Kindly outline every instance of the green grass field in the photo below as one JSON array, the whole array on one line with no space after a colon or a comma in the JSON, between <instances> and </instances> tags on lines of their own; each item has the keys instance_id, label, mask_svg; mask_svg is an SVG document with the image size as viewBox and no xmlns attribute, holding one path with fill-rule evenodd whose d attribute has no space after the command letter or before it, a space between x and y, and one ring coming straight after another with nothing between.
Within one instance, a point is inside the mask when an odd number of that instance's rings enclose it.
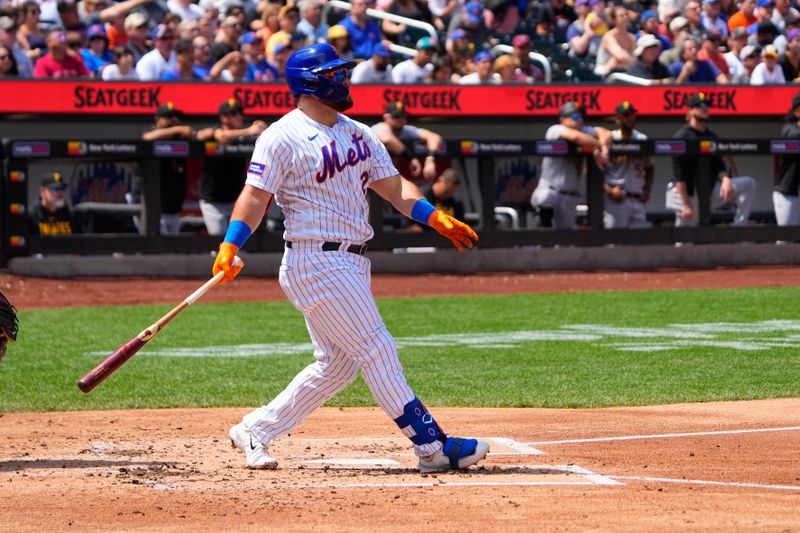
<instances>
[{"instance_id":1,"label":"green grass field","mask_svg":"<svg viewBox=\"0 0 800 533\"><path fill-rule=\"evenodd\" d=\"M800 396L800 310L800 288L647 292L530 294L502 296L381 299L378 304L390 330L397 340L408 380L419 396L430 406L544 407L592 407ZM313 361L303 319L286 301L261 303L195 304L158 335L144 350L88 395L77 390L76 380L113 350L169 310L170 306L96 307L21 311L20 341L12 345L0 368L0 411L42 411L121 408L251 406L265 404L287 384L298 370ZM375 405L361 377L329 403L341 406Z\"/></svg>"}]
</instances>

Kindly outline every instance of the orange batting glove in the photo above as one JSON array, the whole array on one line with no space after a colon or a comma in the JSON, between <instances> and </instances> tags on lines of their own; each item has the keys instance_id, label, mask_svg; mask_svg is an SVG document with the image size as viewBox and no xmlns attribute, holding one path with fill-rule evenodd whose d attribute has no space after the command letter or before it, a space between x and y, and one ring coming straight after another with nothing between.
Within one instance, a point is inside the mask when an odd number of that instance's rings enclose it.
<instances>
[{"instance_id":1,"label":"orange batting glove","mask_svg":"<svg viewBox=\"0 0 800 533\"><path fill-rule=\"evenodd\" d=\"M216 257L212 270L213 276L221 271L224 272L224 277L220 280L220 284L233 280L238 275L242 268L243 264L235 265L234 259L239 250L239 247L229 242L222 242L219 247L219 251Z\"/></svg>"},{"instance_id":2,"label":"orange batting glove","mask_svg":"<svg viewBox=\"0 0 800 533\"><path fill-rule=\"evenodd\" d=\"M451 240L458 251L462 251L464 246L468 248L473 248L473 241L477 241L478 237L471 227L448 215L436 209L430 216L427 223L440 234Z\"/></svg>"}]
</instances>

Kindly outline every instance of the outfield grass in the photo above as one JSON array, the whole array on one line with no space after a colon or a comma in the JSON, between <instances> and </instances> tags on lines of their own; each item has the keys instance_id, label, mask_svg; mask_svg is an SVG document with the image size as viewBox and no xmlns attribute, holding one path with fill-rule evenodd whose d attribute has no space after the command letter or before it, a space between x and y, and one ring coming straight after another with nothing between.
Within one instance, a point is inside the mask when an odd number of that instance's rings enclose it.
<instances>
[{"instance_id":1,"label":"outfield grass","mask_svg":"<svg viewBox=\"0 0 800 533\"><path fill-rule=\"evenodd\" d=\"M389 328L400 344L400 355L410 384L429 406L544 407L592 407L800 396L800 311L800 288L764 288L760 289L535 294L500 296L381 299L378 304ZM95 307L21 311L20 341L12 345L0 368L0 411L30 411L162 407L253 406L266 403L285 386L298 371L313 360L309 351L252 356L164 357L152 353L177 348L203 349L208 347L279 343L294 345L309 342L302 317L286 302L258 303L195 304L158 335L143 351L87 396L77 389L76 380L93 366L108 353L169 310L170 306ZM700 340L711 342L754 342L771 338L772 347L751 351L716 345L689 345L655 352L650 347L683 340L682 335L649 337L623 336L609 330L594 340L551 340L508 342L507 332L555 331L557 335L586 332L586 327L563 327L589 324L626 328L663 328L671 324L696 324L719 322L746 323ZM328 404L346 406L375 405L361 377ZM460 334L459 340L432 346L409 345L409 338ZM769 333L748 325L768 320L796 321ZM634 343L639 351L621 351L615 343ZM464 344L482 338L481 345Z\"/></svg>"}]
</instances>

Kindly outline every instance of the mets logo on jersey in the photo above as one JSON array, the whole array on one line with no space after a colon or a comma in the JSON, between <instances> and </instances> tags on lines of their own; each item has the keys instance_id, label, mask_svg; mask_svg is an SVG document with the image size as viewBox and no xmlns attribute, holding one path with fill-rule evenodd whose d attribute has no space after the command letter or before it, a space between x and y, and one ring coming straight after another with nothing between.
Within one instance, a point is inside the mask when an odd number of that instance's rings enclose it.
<instances>
[{"instance_id":1,"label":"mets logo on jersey","mask_svg":"<svg viewBox=\"0 0 800 533\"><path fill-rule=\"evenodd\" d=\"M347 149L341 157L335 141L332 141L328 144L321 147L322 170L316 174L316 181L320 184L340 173L345 170L348 166L353 167L371 157L371 152L362 135L352 134L352 141L354 146Z\"/></svg>"},{"instance_id":2,"label":"mets logo on jersey","mask_svg":"<svg viewBox=\"0 0 800 533\"><path fill-rule=\"evenodd\" d=\"M247 172L248 175L251 175L259 178L263 177L266 168L265 164L255 162L251 162L248 167Z\"/></svg>"}]
</instances>

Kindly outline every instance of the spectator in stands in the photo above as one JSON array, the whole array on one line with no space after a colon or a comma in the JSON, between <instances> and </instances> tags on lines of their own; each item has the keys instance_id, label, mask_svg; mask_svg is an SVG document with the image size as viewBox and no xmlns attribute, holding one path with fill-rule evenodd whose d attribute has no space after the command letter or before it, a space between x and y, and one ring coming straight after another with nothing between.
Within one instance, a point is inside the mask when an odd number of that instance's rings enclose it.
<instances>
[{"instance_id":1,"label":"spectator in stands","mask_svg":"<svg viewBox=\"0 0 800 533\"><path fill-rule=\"evenodd\" d=\"M453 17L455 17L458 11L463 8L466 0L429 0L427 3L433 17L433 23L438 32L444 32L448 26Z\"/></svg>"},{"instance_id":2,"label":"spectator in stands","mask_svg":"<svg viewBox=\"0 0 800 533\"><path fill-rule=\"evenodd\" d=\"M464 205L462 201L456 198L456 194L461 183L461 178L457 171L451 167L443 171L430 186L423 187L419 190L427 200L437 209L459 220L463 220L465 211ZM425 231L433 229L426 225L424 226L415 225L415 229L419 231Z\"/></svg>"},{"instance_id":3,"label":"spectator in stands","mask_svg":"<svg viewBox=\"0 0 800 533\"><path fill-rule=\"evenodd\" d=\"M554 36L557 43L565 43L567 38L566 35L567 29L571 23L578 18L573 8L564 0L551 0L545 5L540 22L546 33Z\"/></svg>"},{"instance_id":4,"label":"spectator in stands","mask_svg":"<svg viewBox=\"0 0 800 533\"><path fill-rule=\"evenodd\" d=\"M64 29L68 31L77 31L84 35L87 27L93 24L109 22L116 18L124 17L138 7L147 5L154 0L126 0L112 3L107 0L83 0L80 5L84 13L80 12L73 0L59 0L58 9Z\"/></svg>"},{"instance_id":5,"label":"spectator in stands","mask_svg":"<svg viewBox=\"0 0 800 533\"><path fill-rule=\"evenodd\" d=\"M721 7L720 0L702 0L703 11L701 17L701 30L705 33L711 33L715 32L724 38L727 38L730 32L726 20L721 14Z\"/></svg>"},{"instance_id":6,"label":"spectator in stands","mask_svg":"<svg viewBox=\"0 0 800 533\"><path fill-rule=\"evenodd\" d=\"M209 235L223 235L227 230L234 203L243 188L248 159L239 157L223 157L206 157L200 187L200 206L205 224ZM202 129L196 134L199 141L215 141L223 145L243 141L255 142L253 137L260 135L268 125L260 120L256 120L249 127L244 127L244 108L239 100L231 98L223 102L219 108L220 127Z\"/></svg>"},{"instance_id":7,"label":"spectator in stands","mask_svg":"<svg viewBox=\"0 0 800 533\"><path fill-rule=\"evenodd\" d=\"M545 75L541 68L534 64L530 58L531 38L526 34L517 34L512 40L513 49L512 54L516 60L520 71L534 82L540 82L545 80Z\"/></svg>"},{"instance_id":8,"label":"spectator in stands","mask_svg":"<svg viewBox=\"0 0 800 533\"><path fill-rule=\"evenodd\" d=\"M269 63L265 58L263 42L256 32L249 32L244 34L240 40L241 52L247 64L247 73L245 77L246 81L277 81L280 77L277 68Z\"/></svg>"},{"instance_id":9,"label":"spectator in stands","mask_svg":"<svg viewBox=\"0 0 800 533\"><path fill-rule=\"evenodd\" d=\"M775 0L775 4L771 19L779 31L783 32L787 31L786 27L786 23L788 20L800 18L800 12L794 7L792 7L790 0Z\"/></svg>"},{"instance_id":10,"label":"spectator in stands","mask_svg":"<svg viewBox=\"0 0 800 533\"><path fill-rule=\"evenodd\" d=\"M782 35L778 36L777 28L769 21L764 21L757 24L755 31L755 35L751 35L748 42L757 46L762 49L768 45L775 45L777 49L778 46L785 49L785 40ZM779 44L779 40L784 42Z\"/></svg>"},{"instance_id":11,"label":"spectator in stands","mask_svg":"<svg viewBox=\"0 0 800 533\"><path fill-rule=\"evenodd\" d=\"M176 68L167 70L160 79L165 81L188 80L203 80L203 77L199 75L194 69L194 48L191 40L180 40L175 47L176 61Z\"/></svg>"},{"instance_id":12,"label":"spectator in stands","mask_svg":"<svg viewBox=\"0 0 800 533\"><path fill-rule=\"evenodd\" d=\"M225 56L214 64L210 71L210 79L226 82L241 82L245 81L248 73L248 65L244 57L240 51L236 50ZM286 46L279 42L279 47L282 49Z\"/></svg>"},{"instance_id":13,"label":"spectator in stands","mask_svg":"<svg viewBox=\"0 0 800 533\"><path fill-rule=\"evenodd\" d=\"M758 48L752 45L745 45L740 52L740 60L742 64L742 69L733 80L733 83L744 85L750 84L750 79L755 68L760 62L761 57Z\"/></svg>"},{"instance_id":14,"label":"spectator in stands","mask_svg":"<svg viewBox=\"0 0 800 533\"><path fill-rule=\"evenodd\" d=\"M393 0L388 9L387 13L415 20L422 22L431 23L433 18L426 1L418 0ZM381 28L384 35L390 40L396 43L405 45L415 42L419 30L409 27L404 23L397 23L386 19L382 21Z\"/></svg>"},{"instance_id":15,"label":"spectator in stands","mask_svg":"<svg viewBox=\"0 0 800 533\"><path fill-rule=\"evenodd\" d=\"M390 49L384 43L377 43L374 48L370 60L360 62L353 70L349 82L353 84L376 83L388 84L392 83L392 69L391 60L392 54Z\"/></svg>"},{"instance_id":16,"label":"spectator in stands","mask_svg":"<svg viewBox=\"0 0 800 533\"><path fill-rule=\"evenodd\" d=\"M740 27L733 31L728 40L729 51L723 54L729 69L730 76L732 83L740 83L737 81L744 72L744 68L740 56L740 52L747 43L748 35L746 28Z\"/></svg>"},{"instance_id":17,"label":"spectator in stands","mask_svg":"<svg viewBox=\"0 0 800 533\"><path fill-rule=\"evenodd\" d=\"M18 45L17 38L18 29L16 11L12 8L4 7L0 9L0 45L4 45L11 50L20 78L29 78L33 76L34 67L32 62L23 48Z\"/></svg>"},{"instance_id":18,"label":"spectator in stands","mask_svg":"<svg viewBox=\"0 0 800 533\"><path fill-rule=\"evenodd\" d=\"M436 157L443 146L443 139L438 133L408 124L409 115L404 104L398 101L387 103L383 117L383 121L372 126L372 131L385 146L390 155L395 159L404 156L409 160L409 167L412 177L419 177L421 172L423 178L430 181L436 177ZM415 154L405 145L417 141L424 142L428 152L422 165Z\"/></svg>"},{"instance_id":19,"label":"spectator in stands","mask_svg":"<svg viewBox=\"0 0 800 533\"><path fill-rule=\"evenodd\" d=\"M192 40L194 51L194 64L193 68L196 74L202 79L208 79L210 76L210 69L213 64L211 57L211 46L209 41L204 35L199 35Z\"/></svg>"},{"instance_id":20,"label":"spectator in stands","mask_svg":"<svg viewBox=\"0 0 800 533\"><path fill-rule=\"evenodd\" d=\"M170 13L166 13L163 19L163 23L169 27L178 37L178 39L180 35L179 26L181 24L181 20L180 16L174 13L168 12Z\"/></svg>"},{"instance_id":21,"label":"spectator in stands","mask_svg":"<svg viewBox=\"0 0 800 533\"><path fill-rule=\"evenodd\" d=\"M794 154L780 155L778 172L776 176L776 181L772 195L776 221L779 226L794 225L800 224L800 155ZM781 138L800 140L800 94L796 94L792 100L791 106L786 115L786 122L781 131Z\"/></svg>"},{"instance_id":22,"label":"spectator in stands","mask_svg":"<svg viewBox=\"0 0 800 533\"><path fill-rule=\"evenodd\" d=\"M783 57L780 61L780 67L782 68L786 82L797 83L800 81L800 29L792 28L786 35L788 43L787 49Z\"/></svg>"},{"instance_id":23,"label":"spectator in stands","mask_svg":"<svg viewBox=\"0 0 800 533\"><path fill-rule=\"evenodd\" d=\"M231 52L239 50L239 40L243 32L243 24L239 21L237 17L231 16L227 16L224 20L211 48L211 58L215 63Z\"/></svg>"},{"instance_id":24,"label":"spectator in stands","mask_svg":"<svg viewBox=\"0 0 800 533\"><path fill-rule=\"evenodd\" d=\"M300 14L299 9L295 6L284 5L280 10L278 17L280 30L272 35L266 42L266 54L267 58L272 58L276 44L281 41L285 44L289 44L295 31L300 19Z\"/></svg>"},{"instance_id":25,"label":"spectator in stands","mask_svg":"<svg viewBox=\"0 0 800 533\"><path fill-rule=\"evenodd\" d=\"M595 74L605 76L614 71L625 71L635 60L634 52L636 47L636 39L628 30L630 21L627 9L621 6L615 6L610 13L610 21L613 27L602 37L596 59Z\"/></svg>"},{"instance_id":26,"label":"spectator in stands","mask_svg":"<svg viewBox=\"0 0 800 533\"><path fill-rule=\"evenodd\" d=\"M114 49L112 53L113 59L112 64L108 65L102 70L101 75L102 79L106 81L138 81L139 79L134 66L133 59L133 55L130 49L121 46Z\"/></svg>"},{"instance_id":27,"label":"spectator in stands","mask_svg":"<svg viewBox=\"0 0 800 533\"><path fill-rule=\"evenodd\" d=\"M730 17L728 21L729 30L732 32L738 27L748 27L757 22L758 18L755 14L756 4L756 0L741 0L739 10ZM768 0L758 0L767 3L770 1Z\"/></svg>"},{"instance_id":28,"label":"spectator in stands","mask_svg":"<svg viewBox=\"0 0 800 533\"><path fill-rule=\"evenodd\" d=\"M192 41L196 37L200 35L199 26L197 20L186 20L188 21L183 21L179 24L177 29L177 33L179 40L187 40Z\"/></svg>"},{"instance_id":29,"label":"spectator in stands","mask_svg":"<svg viewBox=\"0 0 800 533\"><path fill-rule=\"evenodd\" d=\"M774 6L774 0L757 0L755 14L757 21L748 25L748 32L753 33L759 24L768 23L772 24L771 22ZM775 33L779 33L776 26Z\"/></svg>"},{"instance_id":30,"label":"spectator in stands","mask_svg":"<svg viewBox=\"0 0 800 533\"><path fill-rule=\"evenodd\" d=\"M436 57L432 62L433 69L430 81L434 83L457 83L461 76L454 72L452 61L449 56Z\"/></svg>"},{"instance_id":31,"label":"spectator in stands","mask_svg":"<svg viewBox=\"0 0 800 533\"><path fill-rule=\"evenodd\" d=\"M195 21L201 18L205 12L205 10L191 0L167 0L167 6L170 12L179 16L182 21Z\"/></svg>"},{"instance_id":32,"label":"spectator in stands","mask_svg":"<svg viewBox=\"0 0 800 533\"><path fill-rule=\"evenodd\" d=\"M198 29L200 34L211 42L218 29L217 21L214 11L207 10L204 14L198 21Z\"/></svg>"},{"instance_id":33,"label":"spectator in stands","mask_svg":"<svg viewBox=\"0 0 800 533\"><path fill-rule=\"evenodd\" d=\"M273 63L270 64L278 71L278 80L285 80L285 70L287 61L293 50L288 46L279 43L276 47L273 56Z\"/></svg>"},{"instance_id":34,"label":"spectator in stands","mask_svg":"<svg viewBox=\"0 0 800 533\"><path fill-rule=\"evenodd\" d=\"M17 40L19 44L26 52L29 58L33 61L37 59L47 51L46 40L46 34L42 30L40 26L40 18L41 10L38 4L35 0L27 0L22 5L20 9L21 16L17 36Z\"/></svg>"},{"instance_id":35,"label":"spectator in stands","mask_svg":"<svg viewBox=\"0 0 800 533\"><path fill-rule=\"evenodd\" d=\"M750 85L786 84L786 80L784 76L783 70L778 63L778 53L776 49L773 45L768 45L761 51L762 62L755 67L750 78Z\"/></svg>"},{"instance_id":36,"label":"spectator in stands","mask_svg":"<svg viewBox=\"0 0 800 533\"><path fill-rule=\"evenodd\" d=\"M186 170L186 158L159 158L159 178L161 205L160 228L160 234L171 235L180 233L180 213L182 209L187 187ZM181 124L182 112L177 109L173 102L168 102L159 106L155 114L155 126L141 136L144 141L171 140L185 140L190 141L196 139L196 133L190 125Z\"/></svg>"},{"instance_id":37,"label":"spectator in stands","mask_svg":"<svg viewBox=\"0 0 800 533\"><path fill-rule=\"evenodd\" d=\"M59 17L58 29L65 33L70 31L74 31L84 34L88 25L82 21L75 2L71 0L59 0L57 4L57 9ZM100 22L99 16L96 13L92 18L94 22ZM101 0L90 0L93 1L103 1Z\"/></svg>"},{"instance_id":38,"label":"spectator in stands","mask_svg":"<svg viewBox=\"0 0 800 533\"><path fill-rule=\"evenodd\" d=\"M159 80L164 73L171 69L176 69L176 55L174 49L176 35L169 27L164 24L159 24L153 28L151 35L155 48L143 56L136 65L136 71L141 81L150 81Z\"/></svg>"},{"instance_id":39,"label":"spectator in stands","mask_svg":"<svg viewBox=\"0 0 800 533\"><path fill-rule=\"evenodd\" d=\"M51 172L44 175L41 180L39 190L40 199L31 211L29 219L30 234L45 236L58 236L71 235L79 232L80 226L79 222L67 203L67 197L68 185L59 172Z\"/></svg>"},{"instance_id":40,"label":"spectator in stands","mask_svg":"<svg viewBox=\"0 0 800 533\"><path fill-rule=\"evenodd\" d=\"M531 198L531 204L538 212L542 226L547 227L552 226L556 229L570 229L575 227L576 217L576 208L580 197L579 184L583 161L581 156L559 157L542 157L540 178ZM604 128L585 126L585 109L571 100L560 107L559 114L559 123L548 128L544 139L551 141L563 140L580 146L593 148L595 159L599 167L604 170L608 164L609 150L611 139L610 131Z\"/></svg>"},{"instance_id":41,"label":"spectator in stands","mask_svg":"<svg viewBox=\"0 0 800 533\"><path fill-rule=\"evenodd\" d=\"M422 82L424 79L430 77L433 67L431 63L435 51L437 47L435 41L429 37L424 37L419 39L416 45L417 52L415 56L396 65L392 71L392 79L394 83L401 84L413 84Z\"/></svg>"},{"instance_id":42,"label":"spectator in stands","mask_svg":"<svg viewBox=\"0 0 800 533\"><path fill-rule=\"evenodd\" d=\"M102 70L113 61L113 55L108 48L108 39L102 24L93 24L87 30L88 48L81 49L81 56L88 70L92 73L92 77L99 78Z\"/></svg>"},{"instance_id":43,"label":"spectator in stands","mask_svg":"<svg viewBox=\"0 0 800 533\"><path fill-rule=\"evenodd\" d=\"M691 0L686 3L683 14L687 21L689 33L697 39L702 37L704 33L701 20L702 9L699 0Z\"/></svg>"},{"instance_id":44,"label":"spectator in stands","mask_svg":"<svg viewBox=\"0 0 800 533\"><path fill-rule=\"evenodd\" d=\"M659 23L656 11L652 10L647 10L642 12L640 17L642 28L640 32L636 34L637 40L646 34L656 37L660 42L662 51L672 48L673 44L669 38L659 32Z\"/></svg>"},{"instance_id":45,"label":"spectator in stands","mask_svg":"<svg viewBox=\"0 0 800 533\"><path fill-rule=\"evenodd\" d=\"M730 71L726 60L721 52L722 36L715 31L705 35L702 40L701 47L697 54L697 59L708 61L715 65L720 72L724 74L730 79Z\"/></svg>"},{"instance_id":46,"label":"spectator in stands","mask_svg":"<svg viewBox=\"0 0 800 533\"><path fill-rule=\"evenodd\" d=\"M647 227L645 206L649 199L654 175L654 161L652 156L638 156L616 155L610 157L609 163L605 171L604 190L605 194L604 211L604 224L605 228ZM612 141L646 141L648 136L635 129L638 110L628 101L623 101L615 108L615 122L618 128L611 131Z\"/></svg>"},{"instance_id":47,"label":"spectator in stands","mask_svg":"<svg viewBox=\"0 0 800 533\"><path fill-rule=\"evenodd\" d=\"M688 21L683 16L678 16L671 21L669 25L670 32L674 46L663 53L660 58L660 61L669 67L672 64L680 60L680 44L687 38L693 38L689 31Z\"/></svg>"},{"instance_id":48,"label":"spectator in stands","mask_svg":"<svg viewBox=\"0 0 800 533\"><path fill-rule=\"evenodd\" d=\"M674 80L668 70L658 59L661 49L661 41L654 35L647 33L641 36L637 41L637 45L634 54L638 59L628 68L627 73L634 76L648 80L650 80L650 85L656 85L670 83Z\"/></svg>"},{"instance_id":49,"label":"spectator in stands","mask_svg":"<svg viewBox=\"0 0 800 533\"><path fill-rule=\"evenodd\" d=\"M272 35L280 30L280 26L278 20L278 16L281 5L273 3L268 3L264 8L261 20L258 28L254 28L265 43Z\"/></svg>"},{"instance_id":50,"label":"spectator in stands","mask_svg":"<svg viewBox=\"0 0 800 533\"><path fill-rule=\"evenodd\" d=\"M596 15L591 17L587 23L587 16L595 12L593 11L594 7L600 4L604 4L603 0L575 0L575 11L578 18L569 25L566 36L569 43L571 55L578 58L586 58L594 62L604 33L601 28L605 23L602 17Z\"/></svg>"},{"instance_id":51,"label":"spectator in stands","mask_svg":"<svg viewBox=\"0 0 800 533\"><path fill-rule=\"evenodd\" d=\"M108 46L110 51L119 46L125 46L129 40L124 25L126 16L119 16L111 19L106 26L106 32L109 42Z\"/></svg>"},{"instance_id":52,"label":"spectator in stands","mask_svg":"<svg viewBox=\"0 0 800 533\"><path fill-rule=\"evenodd\" d=\"M466 75L469 71L469 62L476 52L475 44L468 40L466 36L466 32L461 27L452 32L445 42L445 46L448 56L452 63L453 69L461 75Z\"/></svg>"},{"instance_id":53,"label":"spectator in stands","mask_svg":"<svg viewBox=\"0 0 800 533\"><path fill-rule=\"evenodd\" d=\"M726 84L730 81L726 75L720 71L712 62L697 59L697 42L692 38L687 36L678 47L681 60L669 66L670 75L675 78L675 83L681 84L689 82L694 83L708 83L715 82L719 84Z\"/></svg>"},{"instance_id":54,"label":"spectator in stands","mask_svg":"<svg viewBox=\"0 0 800 533\"><path fill-rule=\"evenodd\" d=\"M500 75L492 72L493 62L493 58L490 52L486 51L481 51L476 54L473 59L474 72L461 77L458 83L463 85L486 84L497 84L501 82Z\"/></svg>"},{"instance_id":55,"label":"spectator in stands","mask_svg":"<svg viewBox=\"0 0 800 533\"><path fill-rule=\"evenodd\" d=\"M484 21L487 29L493 37L489 43L493 45L499 42L498 38L512 33L518 26L520 22L520 11L516 0L487 0L484 15Z\"/></svg>"},{"instance_id":56,"label":"spectator in stands","mask_svg":"<svg viewBox=\"0 0 800 533\"><path fill-rule=\"evenodd\" d=\"M348 32L355 57L366 59L370 57L374 45L381 41L381 32L377 23L367 17L367 10L372 2L365 0L352 0L350 15L344 18L340 23Z\"/></svg>"},{"instance_id":57,"label":"spectator in stands","mask_svg":"<svg viewBox=\"0 0 800 533\"><path fill-rule=\"evenodd\" d=\"M672 42L674 42L676 37L671 29L672 21L679 17L682 18L680 9L676 7L671 8L662 14L662 10L660 9L661 3L659 3L659 9L658 11L661 22L659 25L659 34L665 36Z\"/></svg>"},{"instance_id":58,"label":"spectator in stands","mask_svg":"<svg viewBox=\"0 0 800 533\"><path fill-rule=\"evenodd\" d=\"M328 41L342 59L348 62L356 58L351 44L351 40L347 29L341 25L335 25L330 27L328 34Z\"/></svg>"},{"instance_id":59,"label":"spectator in stands","mask_svg":"<svg viewBox=\"0 0 800 533\"><path fill-rule=\"evenodd\" d=\"M9 77L17 77L19 73L16 62L14 58L12 50L7 46L0 44L0 77L4 78Z\"/></svg>"},{"instance_id":60,"label":"spectator in stands","mask_svg":"<svg viewBox=\"0 0 800 533\"><path fill-rule=\"evenodd\" d=\"M511 54L503 54L496 58L492 66L492 70L499 78L499 83L505 84L522 83L532 83L532 80L528 77L524 75L518 67L517 62Z\"/></svg>"},{"instance_id":61,"label":"spectator in stands","mask_svg":"<svg viewBox=\"0 0 800 533\"><path fill-rule=\"evenodd\" d=\"M87 78L91 75L79 55L74 55L67 52L67 37L62 31L54 31L49 34L47 39L48 53L41 57L36 63L34 70L34 78Z\"/></svg>"},{"instance_id":62,"label":"spectator in stands","mask_svg":"<svg viewBox=\"0 0 800 533\"><path fill-rule=\"evenodd\" d=\"M675 226L684 226L696 223L696 173L701 167L699 157L711 157L711 179L713 184L712 191L707 191L703 194L711 194L711 209L732 201L736 207L733 224L738 225L747 224L755 196L756 182L753 178L748 176L731 178L720 154L703 156L693 155L673 156L674 180L668 184L666 207L675 211ZM688 111L686 117L687 124L682 127L675 133L674 138L688 140L708 139L716 141L717 135L708 128L709 112L705 95L701 92L692 95L687 101Z\"/></svg>"},{"instance_id":63,"label":"spectator in stands","mask_svg":"<svg viewBox=\"0 0 800 533\"><path fill-rule=\"evenodd\" d=\"M299 0L298 4L302 17L296 28L296 30L305 35L309 43L326 42L329 25L322 21L322 4L321 0Z\"/></svg>"},{"instance_id":64,"label":"spectator in stands","mask_svg":"<svg viewBox=\"0 0 800 533\"><path fill-rule=\"evenodd\" d=\"M151 51L151 47L147 44L148 30L148 24L147 17L143 14L139 12L133 12L125 18L124 26L127 37L127 41L126 48L133 54L134 64L138 63L144 55Z\"/></svg>"},{"instance_id":65,"label":"spectator in stands","mask_svg":"<svg viewBox=\"0 0 800 533\"><path fill-rule=\"evenodd\" d=\"M484 22L483 15L483 6L479 1L472 0L465 4L460 11L460 16L453 17L448 28L448 36L452 36L453 33L459 29L464 31L466 39L473 44L476 50L483 49L488 39L489 34Z\"/></svg>"}]
</instances>

